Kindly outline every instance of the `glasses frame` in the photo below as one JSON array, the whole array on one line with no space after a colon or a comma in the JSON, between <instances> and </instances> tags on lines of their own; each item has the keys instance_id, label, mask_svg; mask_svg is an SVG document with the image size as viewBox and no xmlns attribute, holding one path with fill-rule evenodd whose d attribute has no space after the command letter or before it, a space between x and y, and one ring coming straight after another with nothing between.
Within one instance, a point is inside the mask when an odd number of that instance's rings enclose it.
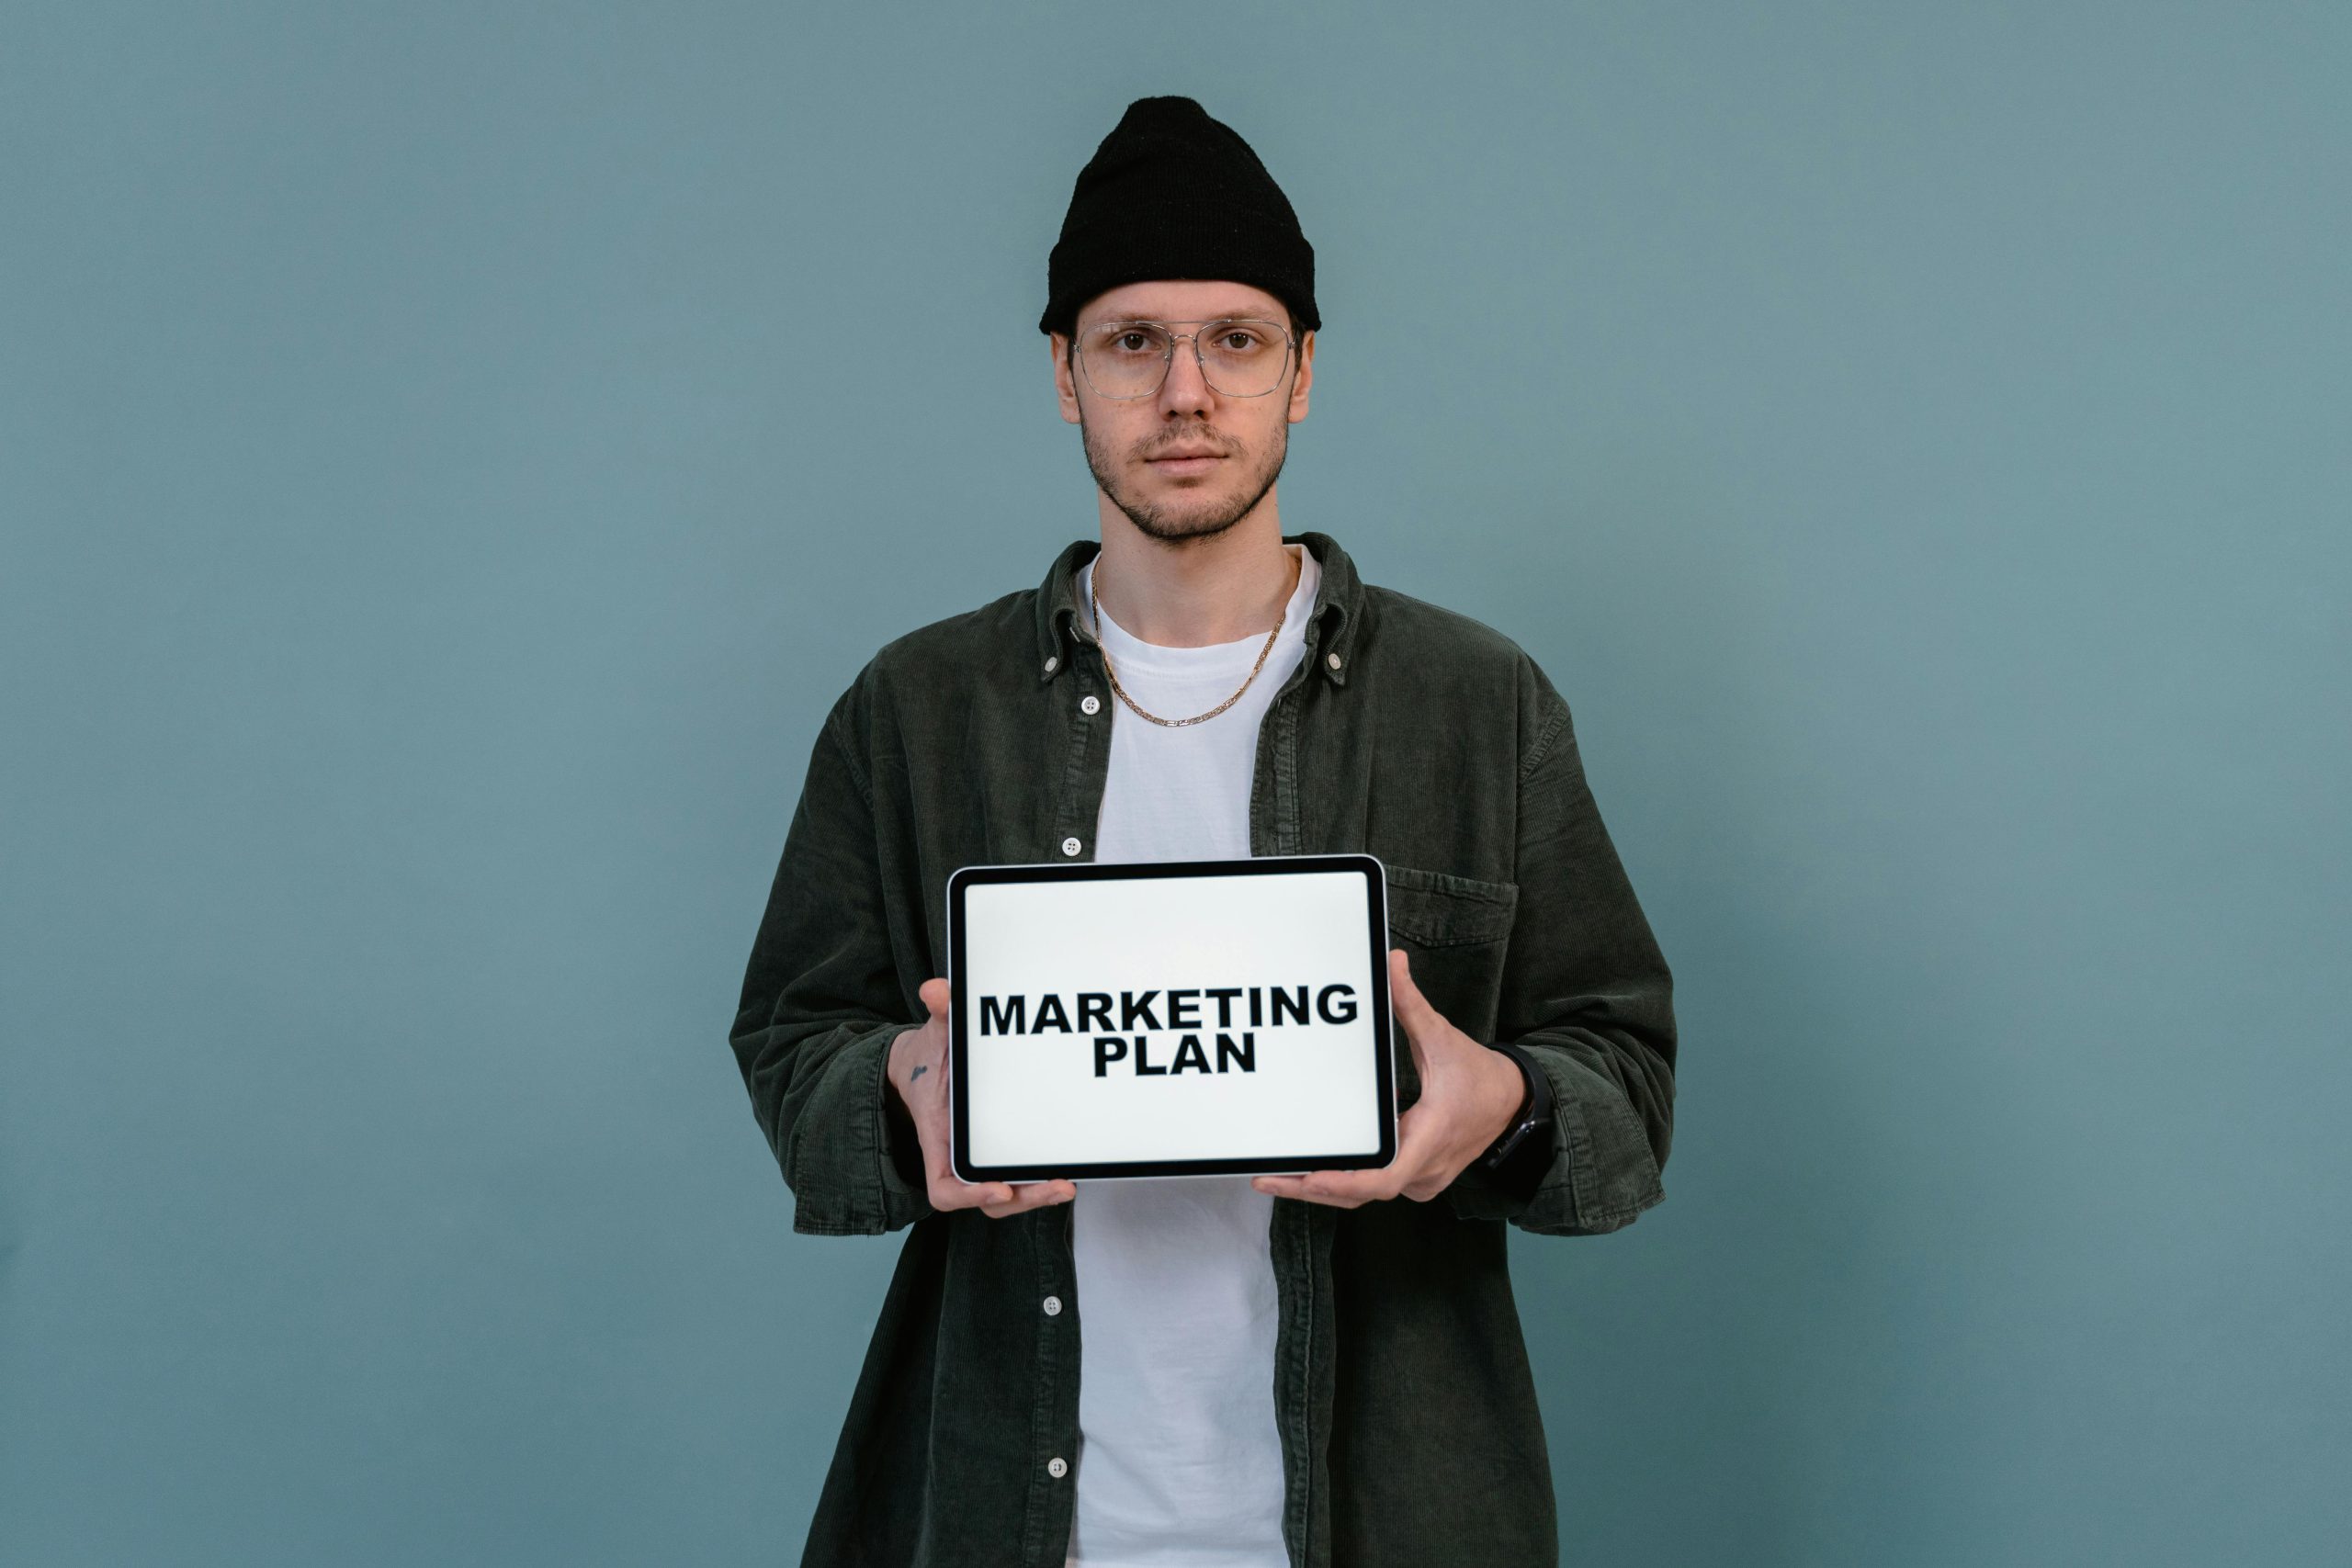
<instances>
[{"instance_id":1,"label":"glasses frame","mask_svg":"<svg viewBox=\"0 0 2352 1568\"><path fill-rule=\"evenodd\" d=\"M1221 397L1253 398L1268 396L1280 388L1282 378L1297 354L1298 337L1285 325L1261 317L1226 316L1216 318L1178 321L1163 321L1141 318L1114 318L1072 330L1072 344L1080 372L1097 396L1109 400L1137 400L1157 396L1163 389L1178 342L1190 341L1204 383ZM1184 334L1169 329L1189 325L1199 329L1229 322L1272 328L1281 334L1286 345L1284 360L1275 372L1274 385L1259 393L1228 392L1217 387L1210 378L1200 346L1201 331ZM1159 379L1145 392L1115 395L1102 390L1092 379L1081 334L1113 327L1156 327L1169 338Z\"/></svg>"}]
</instances>

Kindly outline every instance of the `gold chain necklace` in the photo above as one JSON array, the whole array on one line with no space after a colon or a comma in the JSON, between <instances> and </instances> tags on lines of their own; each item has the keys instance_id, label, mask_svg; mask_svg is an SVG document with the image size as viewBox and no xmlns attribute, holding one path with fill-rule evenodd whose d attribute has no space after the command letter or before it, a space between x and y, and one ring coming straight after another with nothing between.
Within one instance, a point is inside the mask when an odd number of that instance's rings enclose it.
<instances>
[{"instance_id":1,"label":"gold chain necklace","mask_svg":"<svg viewBox=\"0 0 2352 1568\"><path fill-rule=\"evenodd\" d=\"M1284 596L1284 615L1267 636L1250 672L1237 692L1208 711L1183 719L1166 719L1142 709L1120 685L1102 638L1102 621L1097 594L1100 556L1099 551L1089 575L1090 604L1098 645L1114 691L1125 704L1140 716L1162 727L1182 727L1200 723L1226 711L1245 693L1261 669L1285 621L1289 593ZM1295 559L1291 593L1295 594L1303 570L1303 558Z\"/></svg>"}]
</instances>

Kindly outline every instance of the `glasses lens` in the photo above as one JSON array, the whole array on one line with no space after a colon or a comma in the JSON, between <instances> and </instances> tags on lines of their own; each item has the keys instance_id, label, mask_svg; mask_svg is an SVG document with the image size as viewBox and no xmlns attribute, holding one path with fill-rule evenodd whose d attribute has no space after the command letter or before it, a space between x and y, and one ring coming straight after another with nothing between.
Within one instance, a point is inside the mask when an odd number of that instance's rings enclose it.
<instances>
[{"instance_id":1,"label":"glasses lens","mask_svg":"<svg viewBox=\"0 0 2352 1568\"><path fill-rule=\"evenodd\" d=\"M1201 360L1205 377L1212 389L1228 396L1260 396L1271 391L1278 383L1286 364L1289 344L1283 329L1273 322L1252 320L1231 320L1203 325L1199 341Z\"/></svg>"},{"instance_id":2,"label":"glasses lens","mask_svg":"<svg viewBox=\"0 0 2352 1568\"><path fill-rule=\"evenodd\" d=\"M1155 392L1163 378L1170 340L1166 331L1151 323L1132 321L1098 324L1081 334L1079 352L1090 381L1098 392L1110 397L1136 397Z\"/></svg>"}]
</instances>

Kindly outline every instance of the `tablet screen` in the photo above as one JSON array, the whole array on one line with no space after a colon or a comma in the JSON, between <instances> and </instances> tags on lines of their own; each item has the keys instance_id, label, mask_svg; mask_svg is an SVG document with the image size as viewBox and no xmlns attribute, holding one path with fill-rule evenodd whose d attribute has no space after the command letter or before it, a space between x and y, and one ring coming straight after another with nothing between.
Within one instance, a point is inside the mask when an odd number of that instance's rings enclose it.
<instances>
[{"instance_id":1,"label":"tablet screen","mask_svg":"<svg viewBox=\"0 0 2352 1568\"><path fill-rule=\"evenodd\" d=\"M1394 1157L1396 1119L1386 982L1385 882L1379 862L1366 854L1133 863L963 867L949 879L954 1169L967 1181L1227 1174L1379 1167Z\"/></svg>"}]
</instances>

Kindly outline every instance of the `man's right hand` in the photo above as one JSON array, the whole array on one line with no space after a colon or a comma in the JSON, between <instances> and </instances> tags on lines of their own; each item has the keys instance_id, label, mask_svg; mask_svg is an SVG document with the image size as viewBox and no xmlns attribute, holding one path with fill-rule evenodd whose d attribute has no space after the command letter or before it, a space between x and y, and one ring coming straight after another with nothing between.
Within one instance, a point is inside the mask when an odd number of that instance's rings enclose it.
<instances>
[{"instance_id":1,"label":"man's right hand","mask_svg":"<svg viewBox=\"0 0 2352 1568\"><path fill-rule=\"evenodd\" d=\"M977 1207L990 1217L1000 1218L1075 1198L1075 1184L1066 1179L1021 1183L966 1183L956 1175L949 1161L950 1108L947 1081L951 986L943 976L925 981L919 991L932 1016L922 1027L902 1032L892 1041L886 1073L918 1134L931 1203L938 1211Z\"/></svg>"}]
</instances>

